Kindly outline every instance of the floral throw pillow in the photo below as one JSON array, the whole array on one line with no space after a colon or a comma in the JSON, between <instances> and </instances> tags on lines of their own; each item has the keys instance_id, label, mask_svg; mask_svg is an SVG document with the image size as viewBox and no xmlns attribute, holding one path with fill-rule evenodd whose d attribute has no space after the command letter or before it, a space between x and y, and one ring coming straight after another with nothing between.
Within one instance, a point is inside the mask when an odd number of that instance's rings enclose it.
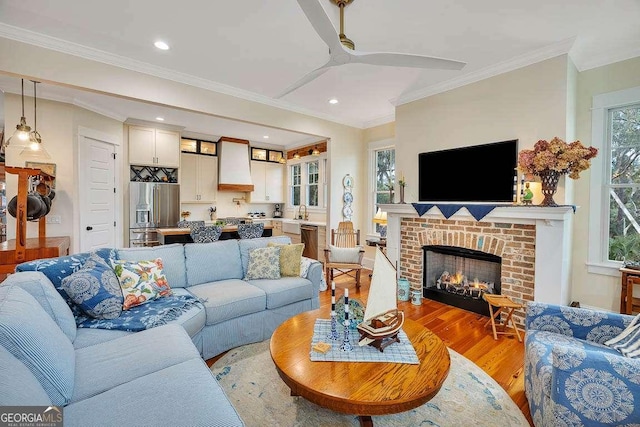
<instances>
[{"instance_id":1,"label":"floral throw pillow","mask_svg":"<svg viewBox=\"0 0 640 427\"><path fill-rule=\"evenodd\" d=\"M122 311L124 299L119 281L110 265L106 261L93 252L79 270L62 279L61 286L69 297L84 313L93 318L100 319L114 319L119 317Z\"/></svg>"},{"instance_id":2,"label":"floral throw pillow","mask_svg":"<svg viewBox=\"0 0 640 427\"><path fill-rule=\"evenodd\" d=\"M123 310L127 310L134 306L141 305L155 299L169 295L171 295L171 290L163 271L163 263L161 257L154 260L142 261L112 260L112 265L121 287L124 298Z\"/></svg>"},{"instance_id":3,"label":"floral throw pillow","mask_svg":"<svg viewBox=\"0 0 640 427\"><path fill-rule=\"evenodd\" d=\"M280 247L265 247L253 249L249 253L249 261L245 280L260 279L278 279L281 277L280 270Z\"/></svg>"},{"instance_id":4,"label":"floral throw pillow","mask_svg":"<svg viewBox=\"0 0 640 427\"><path fill-rule=\"evenodd\" d=\"M305 245L304 243L294 244L284 244L269 242L267 246L270 247L280 247L281 250L280 255L280 274L284 277L291 277L300 276L302 255Z\"/></svg>"}]
</instances>

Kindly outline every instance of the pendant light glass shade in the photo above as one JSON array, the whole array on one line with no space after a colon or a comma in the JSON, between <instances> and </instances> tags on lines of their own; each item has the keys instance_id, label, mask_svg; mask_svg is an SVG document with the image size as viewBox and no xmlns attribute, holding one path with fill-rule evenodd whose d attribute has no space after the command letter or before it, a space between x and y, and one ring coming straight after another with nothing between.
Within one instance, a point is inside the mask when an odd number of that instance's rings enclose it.
<instances>
[{"instance_id":1,"label":"pendant light glass shade","mask_svg":"<svg viewBox=\"0 0 640 427\"><path fill-rule=\"evenodd\" d=\"M298 152L295 152L293 156L294 159L300 159L301 156L300 155Z\"/></svg>"},{"instance_id":2,"label":"pendant light glass shade","mask_svg":"<svg viewBox=\"0 0 640 427\"><path fill-rule=\"evenodd\" d=\"M21 157L32 160L44 160L52 158L42 144L42 140L41 136L37 130L37 103L36 86L38 82L33 81L34 85L34 130L28 133L28 146L21 151L20 155Z\"/></svg>"},{"instance_id":3,"label":"pendant light glass shade","mask_svg":"<svg viewBox=\"0 0 640 427\"><path fill-rule=\"evenodd\" d=\"M31 127L27 125L25 116L24 111L24 81L25 80L21 79L22 87L21 91L21 95L22 115L20 121L11 137L6 140L3 146L3 151L7 146L11 146L15 148L23 148L29 146L29 135L31 131Z\"/></svg>"},{"instance_id":4,"label":"pendant light glass shade","mask_svg":"<svg viewBox=\"0 0 640 427\"><path fill-rule=\"evenodd\" d=\"M320 154L320 152L316 145L313 149L311 154L314 156L319 156Z\"/></svg>"}]
</instances>

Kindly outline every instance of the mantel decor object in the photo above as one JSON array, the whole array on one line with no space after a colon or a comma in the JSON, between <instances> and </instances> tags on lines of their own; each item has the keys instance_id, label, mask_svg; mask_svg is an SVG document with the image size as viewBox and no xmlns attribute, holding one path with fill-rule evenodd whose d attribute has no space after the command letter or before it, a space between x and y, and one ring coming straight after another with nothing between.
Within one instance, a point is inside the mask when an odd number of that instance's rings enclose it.
<instances>
[{"instance_id":1,"label":"mantel decor object","mask_svg":"<svg viewBox=\"0 0 640 427\"><path fill-rule=\"evenodd\" d=\"M539 140L534 146L533 150L521 150L518 157L518 169L528 175L536 175L541 178L543 198L541 206L558 206L553 197L557 190L558 182L561 175L568 174L570 178L575 179L579 178L579 174L591 166L590 160L597 155L598 150L593 147L586 147L579 141L568 143L555 136L551 141Z\"/></svg>"},{"instance_id":2,"label":"mantel decor object","mask_svg":"<svg viewBox=\"0 0 640 427\"><path fill-rule=\"evenodd\" d=\"M398 180L399 186L399 195L400 199L399 203L401 204L405 204L405 191L406 181L404 175L401 175L401 177L399 181Z\"/></svg>"}]
</instances>

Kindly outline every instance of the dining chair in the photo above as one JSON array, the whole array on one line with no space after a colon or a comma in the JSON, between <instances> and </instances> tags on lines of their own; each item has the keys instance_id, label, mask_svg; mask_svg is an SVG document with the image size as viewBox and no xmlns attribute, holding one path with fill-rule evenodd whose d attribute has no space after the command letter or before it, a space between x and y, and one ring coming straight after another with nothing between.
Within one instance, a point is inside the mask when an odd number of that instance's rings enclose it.
<instances>
[{"instance_id":1,"label":"dining chair","mask_svg":"<svg viewBox=\"0 0 640 427\"><path fill-rule=\"evenodd\" d=\"M260 222L258 223L238 224L238 234L241 239L249 239L262 237L264 230L264 223Z\"/></svg>"}]
</instances>

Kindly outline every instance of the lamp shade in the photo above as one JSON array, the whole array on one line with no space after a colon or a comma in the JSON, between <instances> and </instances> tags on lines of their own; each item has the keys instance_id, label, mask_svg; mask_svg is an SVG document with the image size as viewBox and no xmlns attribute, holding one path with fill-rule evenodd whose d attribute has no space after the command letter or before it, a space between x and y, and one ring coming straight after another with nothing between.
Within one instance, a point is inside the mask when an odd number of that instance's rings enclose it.
<instances>
[{"instance_id":1,"label":"lamp shade","mask_svg":"<svg viewBox=\"0 0 640 427\"><path fill-rule=\"evenodd\" d=\"M373 222L378 224L385 225L387 224L387 212L383 211L379 208L378 208L376 213L373 219Z\"/></svg>"}]
</instances>

